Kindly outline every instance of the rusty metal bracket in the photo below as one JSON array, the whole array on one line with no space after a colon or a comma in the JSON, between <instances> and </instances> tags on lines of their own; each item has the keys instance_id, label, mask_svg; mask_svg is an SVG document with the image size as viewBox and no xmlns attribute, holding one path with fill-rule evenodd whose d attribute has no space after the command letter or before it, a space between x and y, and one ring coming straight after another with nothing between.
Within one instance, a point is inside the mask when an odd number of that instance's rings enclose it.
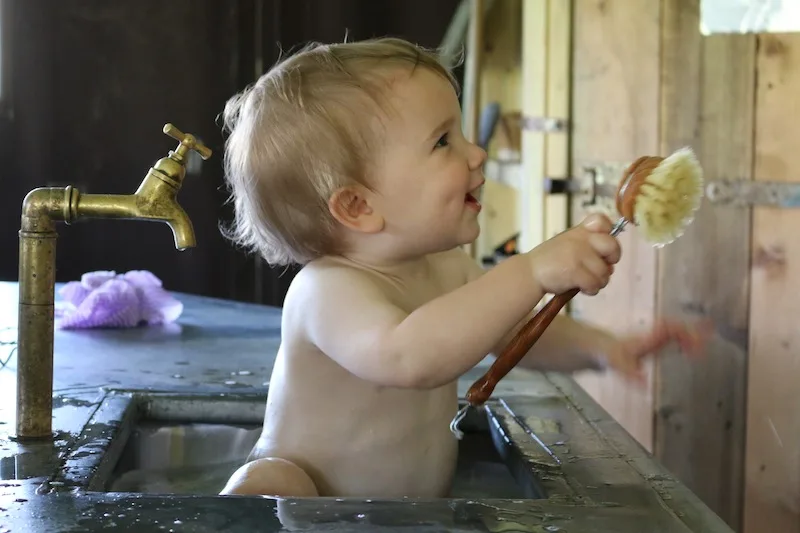
<instances>
[{"instance_id":1,"label":"rusty metal bracket","mask_svg":"<svg viewBox=\"0 0 800 533\"><path fill-rule=\"evenodd\" d=\"M567 120L563 119L548 117L539 117L523 116L521 119L521 127L523 130L536 132L549 133L560 133L568 130L569 124Z\"/></svg>"},{"instance_id":2,"label":"rusty metal bracket","mask_svg":"<svg viewBox=\"0 0 800 533\"><path fill-rule=\"evenodd\" d=\"M718 205L726 205L738 207L761 206L770 206L788 208L795 208L800 207L800 183L790 182L771 182L744 180L734 180L724 179L709 181L706 185L706 197L710 203Z\"/></svg>"}]
</instances>

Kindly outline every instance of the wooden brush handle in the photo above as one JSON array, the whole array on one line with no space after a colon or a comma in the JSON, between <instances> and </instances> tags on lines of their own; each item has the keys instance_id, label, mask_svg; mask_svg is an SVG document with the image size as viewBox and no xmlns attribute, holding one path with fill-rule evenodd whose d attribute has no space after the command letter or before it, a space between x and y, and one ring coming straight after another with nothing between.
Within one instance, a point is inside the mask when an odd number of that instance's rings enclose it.
<instances>
[{"instance_id":1,"label":"wooden brush handle","mask_svg":"<svg viewBox=\"0 0 800 533\"><path fill-rule=\"evenodd\" d=\"M474 382L466 394L467 401L474 407L482 405L491 395L498 382L514 368L537 341L560 311L580 290L573 289L565 293L554 296L546 305L521 328L483 376Z\"/></svg>"}]
</instances>

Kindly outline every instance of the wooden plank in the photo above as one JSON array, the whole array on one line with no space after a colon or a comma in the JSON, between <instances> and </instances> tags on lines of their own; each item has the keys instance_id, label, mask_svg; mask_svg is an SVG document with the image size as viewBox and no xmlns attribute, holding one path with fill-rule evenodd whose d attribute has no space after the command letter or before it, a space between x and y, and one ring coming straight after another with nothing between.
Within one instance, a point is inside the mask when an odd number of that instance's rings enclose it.
<instances>
[{"instance_id":1,"label":"wooden plank","mask_svg":"<svg viewBox=\"0 0 800 533\"><path fill-rule=\"evenodd\" d=\"M751 533L766 531L787 532L800 530L800 417L797 407L798 397L797 379L800 362L797 351L800 346L800 300L797 296L800 286L796 265L800 264L800 243L797 236L800 219L800 210L758 207L753 212L748 399L744 532ZM800 167L797 163L798 142L800 131L800 34L767 34L759 36L757 59L755 179L800 182Z\"/></svg>"},{"instance_id":2,"label":"wooden plank","mask_svg":"<svg viewBox=\"0 0 800 533\"><path fill-rule=\"evenodd\" d=\"M485 43L480 80L481 109L491 102L499 102L502 115L521 113L521 84L522 0L504 0L500 2L494 2L487 14L484 27L485 33ZM492 256L493 250L503 242L519 232L519 195L517 190L510 185L490 180L490 169L486 167L487 181L482 190L481 202L484 207L479 216L481 232L476 242L476 257ZM502 142L490 142L488 149L489 158L496 160L498 156L498 147ZM501 131L499 123L495 130L495 140Z\"/></svg>"},{"instance_id":3,"label":"wooden plank","mask_svg":"<svg viewBox=\"0 0 800 533\"><path fill-rule=\"evenodd\" d=\"M561 0L548 0L546 102L546 112L548 117L559 118L569 120L570 116L572 2ZM570 133L568 129L565 133L551 133L545 139L545 167L547 176L557 178L565 178L571 175L569 152L570 142ZM565 230L569 222L569 207L567 194L546 195L545 204L544 239L548 239Z\"/></svg>"},{"instance_id":4,"label":"wooden plank","mask_svg":"<svg viewBox=\"0 0 800 533\"><path fill-rule=\"evenodd\" d=\"M522 5L522 114L529 117L543 117L546 113L547 0L525 0ZM522 225L520 229L520 249L525 252L544 241L544 226L545 198L543 187L545 172L545 135L539 131L522 130L522 180L520 190L520 206Z\"/></svg>"},{"instance_id":5,"label":"wooden plank","mask_svg":"<svg viewBox=\"0 0 800 533\"><path fill-rule=\"evenodd\" d=\"M735 530L740 530L742 501L748 314L747 294L750 247L750 210L715 207L705 203L685 235L660 251L658 269L657 315L695 320L699 317L711 317L718 330L703 361L688 361L673 349L659 361L656 390L655 451L657 458ZM751 35L718 35L704 38L699 33L700 0L663 0L661 132L661 155L665 155L683 146L693 146L703 167L706 180L726 178L752 179L755 70L755 37Z\"/></svg>"},{"instance_id":6,"label":"wooden plank","mask_svg":"<svg viewBox=\"0 0 800 533\"><path fill-rule=\"evenodd\" d=\"M660 2L615 0L576 0L574 5L573 84L573 134L572 169L580 169L584 163L597 161L630 162L640 156L658 152L660 31ZM573 302L572 313L576 318L621 332L652 326L655 301L655 251L631 228L620 235L623 257L609 286L595 297L577 296ZM651 387L641 390L627 384L614 374L577 376L578 382L648 450L652 445L652 418L653 401ZM578 201L573 206L576 221L582 219L585 211Z\"/></svg>"}]
</instances>

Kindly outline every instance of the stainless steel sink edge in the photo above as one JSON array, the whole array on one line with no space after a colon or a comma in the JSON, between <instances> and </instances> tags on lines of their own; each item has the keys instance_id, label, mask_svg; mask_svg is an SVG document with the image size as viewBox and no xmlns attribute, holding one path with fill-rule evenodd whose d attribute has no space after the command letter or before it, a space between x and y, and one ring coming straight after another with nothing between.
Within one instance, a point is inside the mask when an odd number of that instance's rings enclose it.
<instances>
[{"instance_id":1,"label":"stainless steel sink edge","mask_svg":"<svg viewBox=\"0 0 800 533\"><path fill-rule=\"evenodd\" d=\"M49 481L52 490L71 490L75 492L107 492L115 468L132 432L140 420L152 420L180 423L262 424L267 392L265 388L243 392L184 392L128 389L105 389L103 398L81 433L64 455L63 466ZM471 410L462 424L464 431L488 431L501 457L526 494L527 498L539 500L546 498L546 490L537 477L537 461L531 461L530 453L523 453L510 436L509 424L517 424L514 415L504 403L492 400L479 410ZM552 453L543 448L542 456Z\"/></svg>"}]
</instances>

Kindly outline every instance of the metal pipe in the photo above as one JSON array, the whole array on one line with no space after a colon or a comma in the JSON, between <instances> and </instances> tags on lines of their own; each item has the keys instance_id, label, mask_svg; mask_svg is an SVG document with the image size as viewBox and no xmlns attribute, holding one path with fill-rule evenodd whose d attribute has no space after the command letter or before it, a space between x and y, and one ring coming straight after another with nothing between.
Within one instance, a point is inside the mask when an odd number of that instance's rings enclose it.
<instances>
[{"instance_id":1,"label":"metal pipe","mask_svg":"<svg viewBox=\"0 0 800 533\"><path fill-rule=\"evenodd\" d=\"M30 191L23 200L21 226L19 233L19 288L17 354L16 436L20 440L52 439L52 409L56 248L57 233L55 223L59 221L69 223L82 218L110 218L161 221L168 224L173 231L176 248L180 250L195 246L195 236L191 220L177 201L177 194L185 176L186 155L190 149L197 151L203 159L208 159L212 152L191 135L184 134L168 123L163 132L181 142L177 149L151 167L134 195L81 195L79 191L71 186L60 188L40 188Z\"/></svg>"}]
</instances>

